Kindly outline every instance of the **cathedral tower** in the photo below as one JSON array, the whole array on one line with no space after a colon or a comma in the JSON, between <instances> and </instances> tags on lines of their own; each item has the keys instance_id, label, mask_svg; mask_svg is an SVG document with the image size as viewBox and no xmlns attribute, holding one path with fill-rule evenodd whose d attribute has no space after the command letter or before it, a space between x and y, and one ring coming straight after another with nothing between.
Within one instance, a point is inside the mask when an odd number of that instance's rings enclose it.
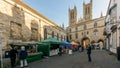
<instances>
[{"instance_id":1,"label":"cathedral tower","mask_svg":"<svg viewBox=\"0 0 120 68\"><path fill-rule=\"evenodd\" d=\"M92 0L90 0L90 3L86 4L83 2L83 15L85 22L87 20L91 20L92 18Z\"/></svg>"},{"instance_id":2,"label":"cathedral tower","mask_svg":"<svg viewBox=\"0 0 120 68\"><path fill-rule=\"evenodd\" d=\"M69 7L69 26L76 24L78 20L77 17L77 9L75 5L73 9L70 9Z\"/></svg>"}]
</instances>

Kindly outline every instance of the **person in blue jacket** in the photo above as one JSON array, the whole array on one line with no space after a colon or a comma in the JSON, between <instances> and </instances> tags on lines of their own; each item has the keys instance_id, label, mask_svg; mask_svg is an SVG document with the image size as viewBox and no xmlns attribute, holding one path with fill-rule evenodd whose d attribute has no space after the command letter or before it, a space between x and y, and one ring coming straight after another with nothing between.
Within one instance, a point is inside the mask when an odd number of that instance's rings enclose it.
<instances>
[{"instance_id":1,"label":"person in blue jacket","mask_svg":"<svg viewBox=\"0 0 120 68\"><path fill-rule=\"evenodd\" d=\"M22 46L20 52L19 53L20 65L21 68L28 66L27 59L26 61L27 55L27 53L24 46Z\"/></svg>"}]
</instances>

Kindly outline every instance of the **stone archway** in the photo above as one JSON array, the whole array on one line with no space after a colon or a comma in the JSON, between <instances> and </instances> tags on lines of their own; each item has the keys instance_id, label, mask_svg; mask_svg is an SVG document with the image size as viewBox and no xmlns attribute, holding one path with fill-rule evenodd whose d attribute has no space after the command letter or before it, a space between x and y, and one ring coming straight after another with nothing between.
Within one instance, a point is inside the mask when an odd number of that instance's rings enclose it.
<instances>
[{"instance_id":1,"label":"stone archway","mask_svg":"<svg viewBox=\"0 0 120 68\"><path fill-rule=\"evenodd\" d=\"M85 49L90 42L90 39L88 37L84 37L82 40L82 45Z\"/></svg>"}]
</instances>

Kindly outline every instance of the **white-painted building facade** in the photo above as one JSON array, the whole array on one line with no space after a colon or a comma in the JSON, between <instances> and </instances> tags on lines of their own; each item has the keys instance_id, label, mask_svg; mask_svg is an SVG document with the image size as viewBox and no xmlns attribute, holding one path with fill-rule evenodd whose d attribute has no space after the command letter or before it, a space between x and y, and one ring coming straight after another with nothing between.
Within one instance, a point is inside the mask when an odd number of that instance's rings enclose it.
<instances>
[{"instance_id":1,"label":"white-painted building facade","mask_svg":"<svg viewBox=\"0 0 120 68\"><path fill-rule=\"evenodd\" d=\"M113 53L115 53L116 55L117 51L117 47L119 47L120 45L120 0L110 0L107 12L105 22L105 27L106 25L105 29L105 33L104 33L106 36L106 48Z\"/></svg>"}]
</instances>

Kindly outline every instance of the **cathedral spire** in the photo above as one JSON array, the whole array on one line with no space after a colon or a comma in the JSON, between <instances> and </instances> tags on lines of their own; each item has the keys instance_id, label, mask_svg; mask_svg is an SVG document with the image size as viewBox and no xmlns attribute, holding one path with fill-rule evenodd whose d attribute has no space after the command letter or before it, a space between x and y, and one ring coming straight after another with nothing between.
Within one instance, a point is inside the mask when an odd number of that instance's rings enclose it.
<instances>
[{"instance_id":1,"label":"cathedral spire","mask_svg":"<svg viewBox=\"0 0 120 68\"><path fill-rule=\"evenodd\" d=\"M64 30L64 23L62 23L62 27Z\"/></svg>"},{"instance_id":2,"label":"cathedral spire","mask_svg":"<svg viewBox=\"0 0 120 68\"><path fill-rule=\"evenodd\" d=\"M101 10L101 17L103 17L103 14Z\"/></svg>"},{"instance_id":3,"label":"cathedral spire","mask_svg":"<svg viewBox=\"0 0 120 68\"><path fill-rule=\"evenodd\" d=\"M92 0L89 1L92 3Z\"/></svg>"},{"instance_id":4,"label":"cathedral spire","mask_svg":"<svg viewBox=\"0 0 120 68\"><path fill-rule=\"evenodd\" d=\"M83 0L83 5L85 5L85 1Z\"/></svg>"}]
</instances>

